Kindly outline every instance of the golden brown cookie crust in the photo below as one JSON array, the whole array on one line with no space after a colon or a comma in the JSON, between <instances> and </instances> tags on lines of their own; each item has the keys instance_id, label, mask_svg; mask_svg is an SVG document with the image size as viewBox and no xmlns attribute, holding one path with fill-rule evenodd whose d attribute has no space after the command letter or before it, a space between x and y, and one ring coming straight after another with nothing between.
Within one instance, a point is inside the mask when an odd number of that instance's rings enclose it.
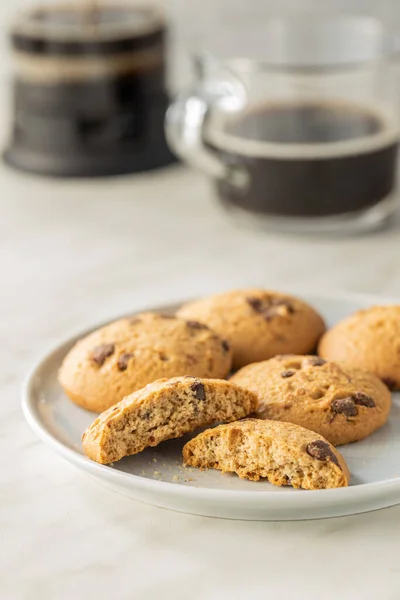
<instances>
[{"instance_id":1,"label":"golden brown cookie crust","mask_svg":"<svg viewBox=\"0 0 400 600\"><path fill-rule=\"evenodd\" d=\"M232 356L228 343L217 334L202 324L193 320L189 321L172 316L153 313L143 313L132 317L118 320L90 334L76 344L65 357L59 373L59 380L67 395L77 404L95 412L101 412L112 406L129 394L160 378L188 375L210 378L223 378L230 372Z\"/></svg>"},{"instance_id":2,"label":"golden brown cookie crust","mask_svg":"<svg viewBox=\"0 0 400 600\"><path fill-rule=\"evenodd\" d=\"M236 290L205 298L186 304L176 313L183 318L195 319L208 325L228 340L233 349L235 370L250 363L267 359L278 354L289 353L306 353L314 350L320 337L326 328L321 316L310 306L298 298L277 292L254 288L255 289Z\"/></svg>"},{"instance_id":3,"label":"golden brown cookie crust","mask_svg":"<svg viewBox=\"0 0 400 600\"><path fill-rule=\"evenodd\" d=\"M183 458L186 465L204 469L213 468L236 473L239 477L256 481L262 478L268 478L269 482L279 486L291 485L296 488L313 489L333 488L347 486L350 476L346 463L340 453L320 435L293 424L263 420L246 419L241 421L220 426L202 433L187 443L183 449Z\"/></svg>"},{"instance_id":4,"label":"golden brown cookie crust","mask_svg":"<svg viewBox=\"0 0 400 600\"><path fill-rule=\"evenodd\" d=\"M376 306L358 312L340 322L324 334L319 345L319 354L328 360L332 360L370 371L380 378L392 389L400 389L400 306L396 305Z\"/></svg>"},{"instance_id":5,"label":"golden brown cookie crust","mask_svg":"<svg viewBox=\"0 0 400 600\"><path fill-rule=\"evenodd\" d=\"M186 377L159 380L150 384L127 397L117 404L100 415L83 435L83 445L85 453L93 460L104 464L117 461L126 456L138 453L148 447L156 446L163 441L179 437L194 430L219 422L225 422L243 418L256 409L257 401L255 395L227 381Z\"/></svg>"},{"instance_id":6,"label":"golden brown cookie crust","mask_svg":"<svg viewBox=\"0 0 400 600\"><path fill-rule=\"evenodd\" d=\"M365 438L384 424L389 416L391 404L391 394L387 387L373 374L355 368L351 368L325 361L319 357L288 355L275 357L270 360L246 366L232 377L231 381L255 393L259 401L257 416L264 419L270 419L294 423L318 433L335 445L345 444Z\"/></svg>"}]
</instances>

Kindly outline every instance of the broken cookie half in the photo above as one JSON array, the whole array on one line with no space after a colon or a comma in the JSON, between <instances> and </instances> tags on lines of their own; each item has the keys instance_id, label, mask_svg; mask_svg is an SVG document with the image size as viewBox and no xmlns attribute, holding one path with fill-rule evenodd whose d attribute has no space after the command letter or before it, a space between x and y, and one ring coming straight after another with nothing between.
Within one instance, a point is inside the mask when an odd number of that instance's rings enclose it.
<instances>
[{"instance_id":1,"label":"broken cookie half","mask_svg":"<svg viewBox=\"0 0 400 600\"><path fill-rule=\"evenodd\" d=\"M166 440L180 437L201 427L206 427L219 422L235 421L248 415L256 410L257 400L253 393L224 380L198 378L186 376L169 379L160 379L126 397L116 405L102 413L87 430L83 436L83 448L88 457L97 462L105 464L117 461L126 456L136 454L148 447L154 447Z\"/></svg>"},{"instance_id":2,"label":"broken cookie half","mask_svg":"<svg viewBox=\"0 0 400 600\"><path fill-rule=\"evenodd\" d=\"M302 427L290 423L252 419L247 419L223 425L205 431L187 443L183 449L183 458L186 465L203 469L212 468L235 473L240 477L254 481L265 478L271 483L278 486L290 486L311 490L342 487L348 486L350 476L346 463L339 452L321 436Z\"/></svg>"}]
</instances>

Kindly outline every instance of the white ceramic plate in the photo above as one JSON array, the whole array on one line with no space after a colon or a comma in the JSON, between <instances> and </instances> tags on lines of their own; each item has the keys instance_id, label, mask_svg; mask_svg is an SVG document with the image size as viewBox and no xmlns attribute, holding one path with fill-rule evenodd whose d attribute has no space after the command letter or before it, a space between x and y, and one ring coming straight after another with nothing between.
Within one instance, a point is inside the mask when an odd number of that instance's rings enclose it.
<instances>
[{"instance_id":1,"label":"white ceramic plate","mask_svg":"<svg viewBox=\"0 0 400 600\"><path fill-rule=\"evenodd\" d=\"M257 520L290 520L320 518L346 515L374 510L400 503L400 395L395 393L393 406L389 421L385 426L366 440L340 448L349 466L352 476L349 488L314 491L306 491L275 487L267 482L250 482L212 470L205 472L183 467L181 460L182 439L163 443L158 447L124 459L112 466L103 466L84 457L81 444L81 434L94 419L96 415L74 405L63 393L57 381L57 371L64 356L78 338L74 338L60 345L39 361L29 376L23 390L23 409L28 422L39 437L63 457L109 488L138 500L172 510L208 516L236 519ZM337 297L309 296L301 295L320 311L331 325L359 308L394 301L375 297L342 295ZM157 309L165 312L173 310L178 306L164 306Z\"/></svg>"}]
</instances>

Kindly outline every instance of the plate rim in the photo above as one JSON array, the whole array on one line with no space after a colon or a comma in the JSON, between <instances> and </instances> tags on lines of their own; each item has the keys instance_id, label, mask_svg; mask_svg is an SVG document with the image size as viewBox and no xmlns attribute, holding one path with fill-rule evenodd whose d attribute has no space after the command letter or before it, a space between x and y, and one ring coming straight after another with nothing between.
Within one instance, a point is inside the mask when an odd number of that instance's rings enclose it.
<instances>
[{"instance_id":1,"label":"plate rim","mask_svg":"<svg viewBox=\"0 0 400 600\"><path fill-rule=\"evenodd\" d=\"M294 494L279 490L264 490L260 491L213 488L197 486L186 486L178 482L174 483L152 479L131 473L114 469L107 465L99 464L66 445L55 437L45 426L39 416L33 388L35 379L40 371L52 357L77 339L112 321L112 317L75 332L55 342L34 361L22 383L21 392L21 403L24 416L28 424L38 438L69 462L100 479L105 479L114 484L132 487L144 489L149 492L158 492L162 490L172 496L177 495L187 498L211 499L217 496L222 500L229 501L236 500L257 501L267 496L286 504L294 503L300 508L299 504L309 507L310 493L315 498L315 492L319 492L319 497L325 501L331 500L348 499L351 495L353 500L369 491L376 491L389 493L400 489L400 477L387 479L340 488L317 490L300 490L301 494ZM314 300L362 301L380 305L400 302L399 297L349 292L336 292L331 294L302 290L299 295L305 296L310 303ZM115 319L145 311L164 311L188 301L180 299L145 308L138 308L130 312L114 317ZM299 290L287 292L298 296Z\"/></svg>"}]
</instances>

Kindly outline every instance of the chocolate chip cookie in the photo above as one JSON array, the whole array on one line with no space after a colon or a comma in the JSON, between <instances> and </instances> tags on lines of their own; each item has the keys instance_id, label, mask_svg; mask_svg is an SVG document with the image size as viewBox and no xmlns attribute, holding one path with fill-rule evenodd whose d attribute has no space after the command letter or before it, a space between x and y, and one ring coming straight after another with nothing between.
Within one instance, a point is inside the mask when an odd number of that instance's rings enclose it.
<instances>
[{"instance_id":1,"label":"chocolate chip cookie","mask_svg":"<svg viewBox=\"0 0 400 600\"><path fill-rule=\"evenodd\" d=\"M239 477L255 481L266 477L270 483L279 486L289 486L311 490L348 486L350 475L346 464L340 453L321 436L302 427L289 423L246 419L241 421L219 426L213 429L207 430L188 442L183 449L183 460L186 465L203 469L214 468L226 472L236 473Z\"/></svg>"},{"instance_id":2,"label":"chocolate chip cookie","mask_svg":"<svg viewBox=\"0 0 400 600\"><path fill-rule=\"evenodd\" d=\"M275 357L267 361L249 365L238 371L230 380L234 383L252 391L257 395L259 402L257 418L290 422L307 428L322 435L334 445L344 444L365 438L384 424L389 416L391 401L391 394L387 387L373 374L356 368L340 366L316 356L285 355Z\"/></svg>"},{"instance_id":3,"label":"chocolate chip cookie","mask_svg":"<svg viewBox=\"0 0 400 600\"><path fill-rule=\"evenodd\" d=\"M297 298L276 292L259 289L249 289L232 291L209 297L185 305L176 313L183 318L195 319L208 325L229 341L233 350L235 370L249 363L264 360L281 353L306 353L314 350L320 337L325 329L324 321L312 307Z\"/></svg>"},{"instance_id":4,"label":"chocolate chip cookie","mask_svg":"<svg viewBox=\"0 0 400 600\"><path fill-rule=\"evenodd\" d=\"M191 377L176 378L159 380L132 394L113 407L101 414L88 429L83 437L84 452L93 460L105 464L119 460L125 456L136 454L150 446L156 446L166 440L180 437L187 433L212 424L240 419L255 410L257 401L255 395L224 380L203 379Z\"/></svg>"},{"instance_id":5,"label":"chocolate chip cookie","mask_svg":"<svg viewBox=\"0 0 400 600\"><path fill-rule=\"evenodd\" d=\"M327 332L322 338L319 345L319 354L325 358L370 371L378 376L392 389L400 389L400 306L395 305L375 306L365 310L361 310L340 322Z\"/></svg>"},{"instance_id":6,"label":"chocolate chip cookie","mask_svg":"<svg viewBox=\"0 0 400 600\"><path fill-rule=\"evenodd\" d=\"M229 373L232 361L231 351L227 342L205 325L193 320L185 320L174 316L154 313L143 313L130 318L120 319L90 334L76 344L65 357L59 373L59 380L67 395L76 403L92 411L101 412L120 401L123 397L160 378L187 375L211 378L223 378Z\"/></svg>"}]
</instances>

